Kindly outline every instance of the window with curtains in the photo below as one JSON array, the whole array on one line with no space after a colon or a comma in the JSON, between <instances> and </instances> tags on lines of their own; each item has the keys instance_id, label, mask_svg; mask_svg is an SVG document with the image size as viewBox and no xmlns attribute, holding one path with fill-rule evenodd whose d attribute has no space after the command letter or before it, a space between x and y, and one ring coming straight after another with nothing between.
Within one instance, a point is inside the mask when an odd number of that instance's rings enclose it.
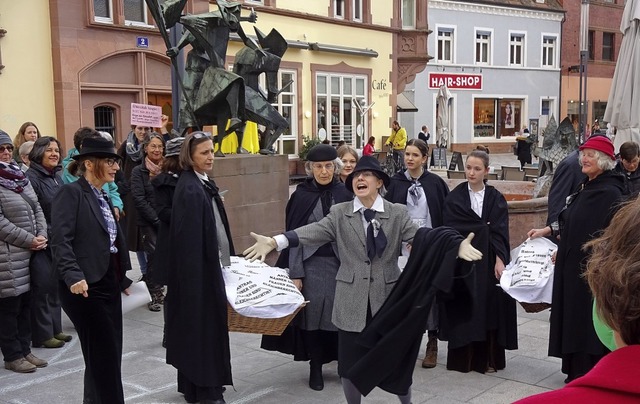
<instances>
[{"instance_id":1,"label":"window with curtains","mask_svg":"<svg viewBox=\"0 0 640 404\"><path fill-rule=\"evenodd\" d=\"M543 36L542 51L542 67L556 68L556 52L557 36Z\"/></svg>"},{"instance_id":2,"label":"window with curtains","mask_svg":"<svg viewBox=\"0 0 640 404\"><path fill-rule=\"evenodd\" d=\"M436 61L442 63L453 63L454 47L454 28L445 28L441 27L437 29L437 52Z\"/></svg>"},{"instance_id":3,"label":"window with curtains","mask_svg":"<svg viewBox=\"0 0 640 404\"><path fill-rule=\"evenodd\" d=\"M510 66L524 66L524 58L525 38L524 34L518 33L511 33L510 36L509 61Z\"/></svg>"}]
</instances>

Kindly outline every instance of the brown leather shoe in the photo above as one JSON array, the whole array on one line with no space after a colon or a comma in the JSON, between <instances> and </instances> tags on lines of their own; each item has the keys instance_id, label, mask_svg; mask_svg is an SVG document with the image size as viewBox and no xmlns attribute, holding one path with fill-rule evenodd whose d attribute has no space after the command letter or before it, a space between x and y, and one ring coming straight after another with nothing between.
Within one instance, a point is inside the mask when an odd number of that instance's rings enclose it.
<instances>
[{"instance_id":1,"label":"brown leather shoe","mask_svg":"<svg viewBox=\"0 0 640 404\"><path fill-rule=\"evenodd\" d=\"M430 337L427 344L425 357L422 362L422 368L434 368L437 363L437 358L438 342L436 337Z\"/></svg>"},{"instance_id":2,"label":"brown leather shoe","mask_svg":"<svg viewBox=\"0 0 640 404\"><path fill-rule=\"evenodd\" d=\"M42 368L47 366L48 362L37 357L31 353L30 353L24 357L30 363L38 368Z\"/></svg>"},{"instance_id":3,"label":"brown leather shoe","mask_svg":"<svg viewBox=\"0 0 640 404\"><path fill-rule=\"evenodd\" d=\"M20 358L10 362L4 362L5 369L13 371L19 373L30 373L36 371L36 366L31 363L24 358Z\"/></svg>"}]
</instances>

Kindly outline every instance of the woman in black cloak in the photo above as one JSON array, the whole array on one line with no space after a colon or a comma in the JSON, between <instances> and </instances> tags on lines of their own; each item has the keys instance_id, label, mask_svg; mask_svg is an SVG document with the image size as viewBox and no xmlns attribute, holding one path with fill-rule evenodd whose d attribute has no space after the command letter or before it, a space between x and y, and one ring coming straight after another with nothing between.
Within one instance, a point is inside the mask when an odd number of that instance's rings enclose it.
<instances>
[{"instance_id":1,"label":"woman in black cloak","mask_svg":"<svg viewBox=\"0 0 640 404\"><path fill-rule=\"evenodd\" d=\"M476 233L472 245L483 253L482 261L472 263L462 263L475 278L475 284L472 291L472 313L470 318L461 318L458 313L464 309L454 303L446 305L440 314L440 339L448 341L447 369L463 372L476 371L480 373L493 372L506 367L505 349L517 349L517 330L515 301L499 288L499 279L509 259L509 243L508 210L506 201L502 194L493 187L485 184L484 180L489 169L489 156L483 151L475 150L468 154L465 170L467 181L459 185L450 193L445 202L444 213L444 225L453 227L465 236L471 232ZM467 305L468 301L459 303Z\"/></svg>"},{"instance_id":2,"label":"woman in black cloak","mask_svg":"<svg viewBox=\"0 0 640 404\"><path fill-rule=\"evenodd\" d=\"M176 185L170 222L170 234L171 238L167 285L169 305L165 308L167 312L166 325L167 363L172 365L178 370L177 387L188 403L224 403L223 386L232 384L227 314L227 301L221 265L230 265L230 255L234 255L227 217L216 185L208 176L213 167L213 143L210 133L194 132L186 137L180 152L180 164L183 170Z\"/></svg>"}]
</instances>

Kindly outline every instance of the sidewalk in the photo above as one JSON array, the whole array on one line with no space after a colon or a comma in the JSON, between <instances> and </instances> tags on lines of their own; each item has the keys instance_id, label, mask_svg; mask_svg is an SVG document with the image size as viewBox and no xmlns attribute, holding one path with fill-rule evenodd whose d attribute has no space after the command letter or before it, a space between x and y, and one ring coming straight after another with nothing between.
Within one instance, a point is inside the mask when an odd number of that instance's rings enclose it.
<instances>
[{"instance_id":1,"label":"sidewalk","mask_svg":"<svg viewBox=\"0 0 640 404\"><path fill-rule=\"evenodd\" d=\"M563 386L564 375L560 373L560 359L547 357L548 319L549 311L530 315L520 309L518 314L519 350L507 352L507 366L505 370L483 375L474 372L465 374L445 370L446 343L439 342L438 366L433 369L421 369L419 357L414 373L413 403L508 403L519 398ZM244 404L345 403L335 363L324 366L325 389L319 393L308 388L308 363L294 362L288 356L259 349L260 335L230 333L234 387L227 387L225 398L227 403ZM161 347L163 314L149 311L144 307L128 313L124 319L123 380L126 403L186 403L176 389L176 370L165 363L165 350ZM84 365L78 340L76 337L60 349L33 349L35 355L49 361L49 366L31 374L18 374L0 369L0 404L82 403L83 393L83 375ZM396 403L395 397L376 388L362 403ZM64 318L64 331L75 336L75 332L68 319ZM128 273L133 280L139 278L139 269ZM137 262L132 254L132 262Z\"/></svg>"}]
</instances>

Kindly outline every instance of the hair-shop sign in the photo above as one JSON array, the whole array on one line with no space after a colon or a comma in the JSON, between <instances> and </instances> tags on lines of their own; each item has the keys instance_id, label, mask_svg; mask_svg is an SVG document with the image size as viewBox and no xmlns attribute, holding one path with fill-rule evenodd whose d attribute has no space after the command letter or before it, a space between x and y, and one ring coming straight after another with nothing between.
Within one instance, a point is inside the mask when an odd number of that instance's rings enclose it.
<instances>
[{"instance_id":1,"label":"hair-shop sign","mask_svg":"<svg viewBox=\"0 0 640 404\"><path fill-rule=\"evenodd\" d=\"M428 85L430 89L437 89L444 85L446 85L448 89L467 90L482 90L482 74L467 74L445 73L430 72L428 76Z\"/></svg>"}]
</instances>

